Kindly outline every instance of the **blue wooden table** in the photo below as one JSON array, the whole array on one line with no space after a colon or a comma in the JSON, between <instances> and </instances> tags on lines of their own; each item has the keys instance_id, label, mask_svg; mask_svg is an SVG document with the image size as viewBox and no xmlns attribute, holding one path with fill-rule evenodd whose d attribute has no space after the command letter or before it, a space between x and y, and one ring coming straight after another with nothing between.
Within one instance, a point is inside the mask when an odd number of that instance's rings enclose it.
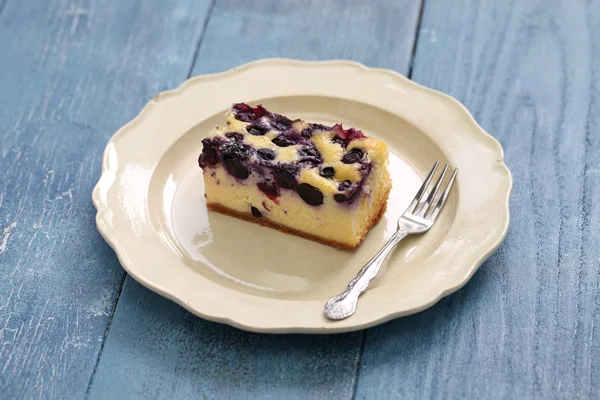
<instances>
[{"instance_id":1,"label":"blue wooden table","mask_svg":"<svg viewBox=\"0 0 600 400\"><path fill-rule=\"evenodd\" d=\"M600 30L600 0L297 0L0 0L0 399L189 399L194 398L349 399L600 399ZM90 193L100 173L102 152L109 137L159 91L175 87L191 75L221 71L255 59L275 56L313 60L343 58L398 71L418 82L453 95L466 104L480 124L501 142L514 177L511 229L504 243L464 288L425 312L361 332L328 336L251 334L197 318L127 277L110 248L97 233Z\"/></svg>"}]
</instances>

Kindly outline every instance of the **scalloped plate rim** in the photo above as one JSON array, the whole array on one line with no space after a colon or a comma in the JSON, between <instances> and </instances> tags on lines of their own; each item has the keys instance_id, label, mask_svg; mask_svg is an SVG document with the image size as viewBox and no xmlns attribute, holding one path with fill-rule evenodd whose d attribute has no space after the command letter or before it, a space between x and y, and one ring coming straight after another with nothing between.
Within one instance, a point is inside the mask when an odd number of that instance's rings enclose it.
<instances>
[{"instance_id":1,"label":"scalloped plate rim","mask_svg":"<svg viewBox=\"0 0 600 400\"><path fill-rule=\"evenodd\" d=\"M229 325L243 330L262 333L301 333L324 334L350 332L378 325L399 317L415 314L431 307L441 299L461 289L471 278L487 258L496 251L506 237L510 222L510 200L513 184L512 174L504 161L504 151L500 143L480 126L465 106L455 98L447 94L414 82L403 75L390 69L369 67L355 61L338 59L317 61L309 61L286 58L267 58L249 62L222 72L194 76L181 83L177 88L160 92L147 102L138 115L115 132L108 141L102 156L102 173L92 192L92 201L97 211L96 218L97 227L103 238L114 251L121 265L130 276L147 288L173 301L195 315L208 320ZM452 102L457 111L469 117L469 123L487 140L491 140L499 156L495 162L503 171L508 184L506 192L502 198L505 212L499 219L502 227L495 239L487 248L481 250L481 255L469 265L464 276L421 305L412 309L392 312L380 317L368 319L354 325L339 327L332 325L316 327L309 327L298 325L262 326L198 309L193 307L175 293L147 279L135 271L124 247L118 240L117 233L109 230L104 220L104 216L109 207L100 197L101 186L108 170L108 152L111 143L129 131L147 115L162 100L170 96L181 95L191 86L205 80L217 80L249 69L274 64L282 64L306 67L327 67L344 66L356 68L368 73L386 74L400 80L405 84L434 96L441 97Z\"/></svg>"}]
</instances>

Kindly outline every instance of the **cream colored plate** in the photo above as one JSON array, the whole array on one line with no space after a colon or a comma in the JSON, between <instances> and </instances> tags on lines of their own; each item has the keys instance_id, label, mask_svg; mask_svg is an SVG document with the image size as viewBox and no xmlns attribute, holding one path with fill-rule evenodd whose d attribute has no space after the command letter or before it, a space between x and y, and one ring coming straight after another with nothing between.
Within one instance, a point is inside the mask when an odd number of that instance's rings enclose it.
<instances>
[{"instance_id":1,"label":"cream colored plate","mask_svg":"<svg viewBox=\"0 0 600 400\"><path fill-rule=\"evenodd\" d=\"M451 97L416 84L393 71L368 68L350 61L308 62L278 59L254 62L224 73L194 77L175 90L157 94L134 120L119 130L108 143L103 160L103 173L93 193L99 231L116 252L123 267L137 281L202 317L252 331L326 333L356 330L428 308L444 296L462 287L486 258L499 246L508 229L511 174L503 162L503 151L498 142L479 127L464 107ZM353 126L387 142L391 151L391 171L394 185L385 216L356 251L344 251L205 210L202 173L197 163L202 139L213 126L223 122L225 110L234 102L260 103L275 112L315 122ZM434 228L426 235L405 239L361 299L355 316L333 323L322 315L325 301L345 288L346 284L387 239L435 159L460 167L459 177L450 198Z\"/></svg>"}]
</instances>

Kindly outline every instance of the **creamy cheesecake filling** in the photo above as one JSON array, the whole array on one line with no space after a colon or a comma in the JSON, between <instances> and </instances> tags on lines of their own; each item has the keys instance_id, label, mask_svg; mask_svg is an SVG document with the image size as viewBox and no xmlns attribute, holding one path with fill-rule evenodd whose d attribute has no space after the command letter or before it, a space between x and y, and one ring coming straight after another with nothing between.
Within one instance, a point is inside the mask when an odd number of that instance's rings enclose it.
<instances>
[{"instance_id":1,"label":"creamy cheesecake filling","mask_svg":"<svg viewBox=\"0 0 600 400\"><path fill-rule=\"evenodd\" d=\"M225 168L218 166L203 176L206 189L206 199L208 206L217 204L237 213L251 214L255 217L267 219L274 224L300 231L332 241L351 244L359 242L363 239L367 229L375 216L370 210L380 211L384 207L389 189L385 185L386 179L389 179L389 173L386 168L376 168L366 181L355 201L351 204L337 202L331 197L324 197L323 204L317 207L308 207L303 199L296 193L292 191L282 191L281 195L275 198L268 196L258 188L261 179L251 175L242 184L228 173Z\"/></svg>"},{"instance_id":2,"label":"creamy cheesecake filling","mask_svg":"<svg viewBox=\"0 0 600 400\"><path fill-rule=\"evenodd\" d=\"M384 143L366 136L355 128L343 129L341 125L330 127L298 120L293 121L284 116L272 113L260 106L253 108L244 104L235 104L228 113L226 125L214 129L203 142L203 150L198 162L204 171L207 203L238 213L265 219L274 225L285 227L354 248L360 242L385 205L391 184L387 169L388 151Z\"/></svg>"}]
</instances>

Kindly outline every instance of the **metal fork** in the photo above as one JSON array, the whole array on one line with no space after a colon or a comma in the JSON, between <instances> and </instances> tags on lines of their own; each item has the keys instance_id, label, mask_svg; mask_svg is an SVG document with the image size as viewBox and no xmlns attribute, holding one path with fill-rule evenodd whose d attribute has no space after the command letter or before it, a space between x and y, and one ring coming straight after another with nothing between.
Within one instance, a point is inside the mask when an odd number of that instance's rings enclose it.
<instances>
[{"instance_id":1,"label":"metal fork","mask_svg":"<svg viewBox=\"0 0 600 400\"><path fill-rule=\"evenodd\" d=\"M447 163L432 189L428 191L428 187L440 162L436 161L410 205L399 219L397 230L372 259L366 264L349 284L345 291L329 300L325 306L325 313L328 318L336 320L347 318L355 312L359 296L366 290L371 280L376 276L389 253L402 239L411 234L417 234L426 232L432 227L447 199L457 174L456 168L436 204L432 205L437 194L443 182L448 168Z\"/></svg>"}]
</instances>

